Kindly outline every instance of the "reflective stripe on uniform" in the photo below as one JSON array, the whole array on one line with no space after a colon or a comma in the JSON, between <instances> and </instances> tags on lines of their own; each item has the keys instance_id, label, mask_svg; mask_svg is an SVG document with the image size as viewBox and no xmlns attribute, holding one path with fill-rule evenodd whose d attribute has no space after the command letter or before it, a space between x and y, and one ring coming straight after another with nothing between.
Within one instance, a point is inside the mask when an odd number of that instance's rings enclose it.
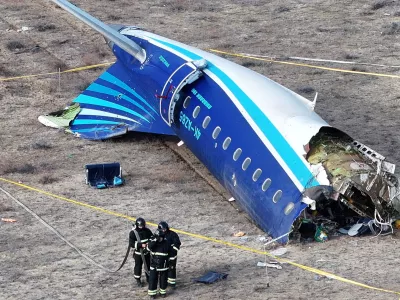
<instances>
[{"instance_id":1,"label":"reflective stripe on uniform","mask_svg":"<svg viewBox=\"0 0 400 300\"><path fill-rule=\"evenodd\" d=\"M142 277L139 275L134 275L134 278L139 279Z\"/></svg>"},{"instance_id":2,"label":"reflective stripe on uniform","mask_svg":"<svg viewBox=\"0 0 400 300\"><path fill-rule=\"evenodd\" d=\"M157 290L148 290L148 295L152 296L157 294Z\"/></svg>"},{"instance_id":3,"label":"reflective stripe on uniform","mask_svg":"<svg viewBox=\"0 0 400 300\"><path fill-rule=\"evenodd\" d=\"M178 257L176 256L174 257L170 257L169 260L174 260Z\"/></svg>"},{"instance_id":4,"label":"reflective stripe on uniform","mask_svg":"<svg viewBox=\"0 0 400 300\"><path fill-rule=\"evenodd\" d=\"M159 290L161 295L166 294L166 290L160 288L160 290Z\"/></svg>"},{"instance_id":5,"label":"reflective stripe on uniform","mask_svg":"<svg viewBox=\"0 0 400 300\"><path fill-rule=\"evenodd\" d=\"M151 252L152 255L167 256L168 256L168 253L153 252Z\"/></svg>"},{"instance_id":6,"label":"reflective stripe on uniform","mask_svg":"<svg viewBox=\"0 0 400 300\"><path fill-rule=\"evenodd\" d=\"M179 250L177 247L173 246L173 250L174 248L176 251L180 251Z\"/></svg>"},{"instance_id":7,"label":"reflective stripe on uniform","mask_svg":"<svg viewBox=\"0 0 400 300\"><path fill-rule=\"evenodd\" d=\"M137 249L137 243L139 242L135 241L135 245L134 248Z\"/></svg>"},{"instance_id":8,"label":"reflective stripe on uniform","mask_svg":"<svg viewBox=\"0 0 400 300\"><path fill-rule=\"evenodd\" d=\"M141 252L137 251L133 252L137 255L141 255ZM147 255L150 253L146 252L148 253L143 253L143 255Z\"/></svg>"},{"instance_id":9,"label":"reflective stripe on uniform","mask_svg":"<svg viewBox=\"0 0 400 300\"><path fill-rule=\"evenodd\" d=\"M176 279L174 278L168 278L168 283L173 284L177 283L176 282Z\"/></svg>"},{"instance_id":10,"label":"reflective stripe on uniform","mask_svg":"<svg viewBox=\"0 0 400 300\"><path fill-rule=\"evenodd\" d=\"M163 271L165 271L169 269L170 268L160 268L150 267L150 270Z\"/></svg>"}]
</instances>

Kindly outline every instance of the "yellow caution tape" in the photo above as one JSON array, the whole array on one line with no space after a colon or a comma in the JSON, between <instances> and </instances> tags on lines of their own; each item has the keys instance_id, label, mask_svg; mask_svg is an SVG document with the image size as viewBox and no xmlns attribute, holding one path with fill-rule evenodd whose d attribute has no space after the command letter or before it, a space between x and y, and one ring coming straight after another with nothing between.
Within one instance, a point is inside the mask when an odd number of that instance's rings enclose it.
<instances>
[{"instance_id":1,"label":"yellow caution tape","mask_svg":"<svg viewBox=\"0 0 400 300\"><path fill-rule=\"evenodd\" d=\"M201 239L241 250L271 257L277 260L291 265L307 271L343 282L369 289L378 291L400 295L400 292L375 287L364 284L321 270L296 263L289 260L277 257L268 252L240 245L222 240L177 229L171 228L177 233L195 238ZM20 183L0 177L0 180L12 184L55 198L98 211L111 215L134 221L137 219L124 214L123 214L92 205L57 195ZM152 226L157 226L157 224L149 222L145 222Z\"/></svg>"},{"instance_id":2,"label":"yellow caution tape","mask_svg":"<svg viewBox=\"0 0 400 300\"><path fill-rule=\"evenodd\" d=\"M24 79L36 77L52 75L59 74L82 71L99 67L107 66L112 64L115 62L106 62L108 63L103 63L94 65L84 66L66 70L59 72L53 72L37 74L20 76L5 78L0 78L0 81L8 81L20 79Z\"/></svg>"},{"instance_id":3,"label":"yellow caution tape","mask_svg":"<svg viewBox=\"0 0 400 300\"><path fill-rule=\"evenodd\" d=\"M221 54L238 57L269 62L274 63L289 65L319 69L331 71L349 73L367 75L371 76L375 76L395 78L400 78L400 76L398 75L385 74L369 72L356 71L337 68L332 68L326 67L307 64L291 62L284 61L265 58L258 57L249 55L234 53L227 52L214 49L208 49L208 51Z\"/></svg>"},{"instance_id":4,"label":"yellow caution tape","mask_svg":"<svg viewBox=\"0 0 400 300\"><path fill-rule=\"evenodd\" d=\"M284 61L254 56L247 54L234 53L213 49L207 49L208 51L225 55L238 57L256 60L268 62L273 63L289 65L318 69L330 71L348 73L365 75L372 76L384 77L395 78L400 78L400 75L384 74L380 73L368 72L349 70L337 68L332 68L314 65ZM0 81L8 81L20 79L24 79L43 76L75 72L106 66L113 64L115 62L108 62L106 63L79 67L59 72L53 72L37 74L20 76L5 78L0 78Z\"/></svg>"}]
</instances>

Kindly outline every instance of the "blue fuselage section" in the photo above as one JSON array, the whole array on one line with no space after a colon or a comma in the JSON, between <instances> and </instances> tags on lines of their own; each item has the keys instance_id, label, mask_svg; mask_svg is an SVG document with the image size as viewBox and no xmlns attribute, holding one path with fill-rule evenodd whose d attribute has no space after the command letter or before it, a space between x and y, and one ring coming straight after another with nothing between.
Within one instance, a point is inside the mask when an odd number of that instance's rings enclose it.
<instances>
[{"instance_id":1,"label":"blue fuselage section","mask_svg":"<svg viewBox=\"0 0 400 300\"><path fill-rule=\"evenodd\" d=\"M106 109L136 121L125 122L130 126L129 130L146 131L140 129L141 125L159 129L153 132L174 132L232 195L239 204L262 229L274 237L279 237L289 232L294 221L306 206L301 202L302 194L284 169L246 119L243 114L228 95L226 88L221 86L223 70L219 70L217 75L213 71L216 67L209 63L200 78L191 83L186 84L180 91L173 115L173 121L169 126L161 117L165 112L160 108L161 101L170 101L162 94L175 71L189 61L176 53L179 49L172 51L143 39L131 36L129 37L146 50L147 58L143 65L115 45L112 50L118 59L117 63L105 73L94 83L103 87L93 86L77 98L82 107L90 109L94 105L88 97L96 97L102 101L115 102ZM79 116L76 124L82 127L90 116ZM183 54L194 60L202 58L187 50ZM115 95L108 92L108 87L125 96ZM115 103L131 108L123 111ZM170 82L170 89L175 90L174 82ZM284 236L280 242L286 242L289 236ZM109 117L103 117L108 122L114 121ZM76 132L83 129L75 126ZM130 99L135 99L135 106Z\"/></svg>"}]
</instances>

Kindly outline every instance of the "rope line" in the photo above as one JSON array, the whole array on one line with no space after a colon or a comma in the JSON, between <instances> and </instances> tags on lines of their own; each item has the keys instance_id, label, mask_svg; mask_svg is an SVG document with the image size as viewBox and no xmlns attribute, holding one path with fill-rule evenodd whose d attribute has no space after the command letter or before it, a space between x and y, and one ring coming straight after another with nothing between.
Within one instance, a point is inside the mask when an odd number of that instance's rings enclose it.
<instances>
[{"instance_id":1,"label":"rope line","mask_svg":"<svg viewBox=\"0 0 400 300\"><path fill-rule=\"evenodd\" d=\"M235 53L223 51L215 49L206 49L211 52L230 56L243 58L262 61L273 63L281 64L318 69L329 71L364 75L371 76L394 78L400 78L400 75L387 74L371 72L367 72L326 67L308 64L291 62L287 61L279 60L265 56L253 54L241 53ZM53 72L20 76L11 77L5 78L0 78L0 82L3 81L10 81L20 79L25 79L43 76L53 75L66 73L77 72L91 69L99 67L108 66L114 63L116 61L98 64L78 67L71 69L66 70L59 72ZM347 62L328 60L294 57L290 57L293 59L300 59L312 61L332 62L341 63L356 64L378 66L392 67L395 68L399 66L390 66L374 64Z\"/></svg>"},{"instance_id":2,"label":"rope line","mask_svg":"<svg viewBox=\"0 0 400 300\"><path fill-rule=\"evenodd\" d=\"M72 69L65 70L60 72L53 72L37 74L28 75L12 77L4 78L0 78L0 81L8 81L20 79L24 79L36 77L44 76L67 73L76 72L95 68L100 67L107 66L112 64L115 62L108 62L104 63L98 64L93 65L77 67Z\"/></svg>"},{"instance_id":3,"label":"rope line","mask_svg":"<svg viewBox=\"0 0 400 300\"><path fill-rule=\"evenodd\" d=\"M94 265L100 268L105 271L112 273L115 273L121 269L126 262L127 259L129 254L130 249L129 245L125 256L125 257L122 263L118 269L116 270L112 270L100 264L95 261L76 246L65 238L62 234L44 220L28 207L20 201L14 197L8 192L2 188L0 186L0 191L1 191L9 197L33 216L41 223L51 231L55 234L68 245L72 248L81 256Z\"/></svg>"},{"instance_id":4,"label":"rope line","mask_svg":"<svg viewBox=\"0 0 400 300\"><path fill-rule=\"evenodd\" d=\"M352 280L336 275L332 273L311 267L294 262L283 258L277 257L268 252L237 244L219 239L198 234L172 228L171 229L180 234L204 240L249 252L268 256L277 260L288 264L307 271L333 279L360 287L382 292L400 295L400 292L375 287ZM71 203L105 213L106 214L134 221L137 219L121 213L116 212L92 205L47 192L43 190L10 180L0 177L0 181L12 184L44 195ZM145 222L152 226L157 226L157 224L149 222Z\"/></svg>"},{"instance_id":5,"label":"rope line","mask_svg":"<svg viewBox=\"0 0 400 300\"><path fill-rule=\"evenodd\" d=\"M214 49L208 49L209 51L230 56L245 58L256 60L264 61L274 63L304 67L319 69L338 72L358 74L365 75L383 77L396 78L400 78L400 75L384 74L380 73L368 72L356 71L337 68L333 68L313 65L309 64L297 63L293 62L281 61L275 60L271 58L265 58L254 56L248 54L244 54L232 53L218 50Z\"/></svg>"}]
</instances>

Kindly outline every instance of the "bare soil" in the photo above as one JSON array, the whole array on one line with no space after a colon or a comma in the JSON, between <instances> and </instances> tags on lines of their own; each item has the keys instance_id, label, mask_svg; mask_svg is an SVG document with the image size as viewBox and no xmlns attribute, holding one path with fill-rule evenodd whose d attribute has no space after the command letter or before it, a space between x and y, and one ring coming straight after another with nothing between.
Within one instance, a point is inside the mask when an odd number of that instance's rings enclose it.
<instances>
[{"instance_id":1,"label":"bare soil","mask_svg":"<svg viewBox=\"0 0 400 300\"><path fill-rule=\"evenodd\" d=\"M238 208L226 201L229 196L215 182L194 157L183 148L174 151L177 139L140 134L103 142L86 141L43 126L37 121L38 115L63 108L105 69L99 69L63 74L59 83L57 75L0 82L0 176L62 196L134 217L142 216L150 222L168 221L172 227L258 249L263 249L259 237L264 235ZM104 22L135 25L164 36L204 49L212 48L231 52L243 52L284 58L296 56L400 66L400 3L396 1L270 0L170 1L77 0L73 2ZM145 299L147 290L136 288L133 283L133 262L116 274L110 274L95 268L4 194L0 192L0 218L16 218L16 223L0 222L0 299ZM373 290L326 278L318 278L312 273L287 264L280 270L270 269L270 288L264 270L256 265L264 256L181 234L182 248L178 263L178 288L168 297L175 299L396 299L398 295ZM344 73L237 58L226 57L261 73L310 99L319 92L316 111L331 124L371 147L395 163L400 163L400 87L398 78L393 78ZM102 37L48 1L14 1L0 0L0 78L59 71L79 66L115 60ZM355 281L390 290L399 290L399 235L396 231L395 236L375 237L342 237L323 243L289 244L286 258L301 264L322 269ZM80 206L0 181L0 186L32 209L91 257L110 268L116 268L123 259L131 223L125 219ZM127 185L119 188L103 190L90 189L84 182L84 164L114 161L121 162ZM319 63L324 66L366 72L400 75L400 67ZM192 283L191 279L201 275L209 269L229 273L227 280L210 285ZM231 236L238 231L246 232L246 239ZM18 31L27 25L28 31Z\"/></svg>"}]
</instances>

